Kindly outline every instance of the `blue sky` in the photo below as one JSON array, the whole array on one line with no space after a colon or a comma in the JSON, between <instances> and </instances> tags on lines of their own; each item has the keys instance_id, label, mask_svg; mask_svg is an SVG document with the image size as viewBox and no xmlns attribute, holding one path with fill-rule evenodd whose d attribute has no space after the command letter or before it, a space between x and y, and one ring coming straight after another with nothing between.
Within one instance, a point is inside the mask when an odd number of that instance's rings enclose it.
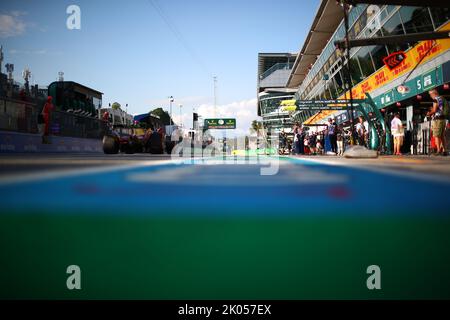
<instances>
[{"instance_id":1,"label":"blue sky","mask_svg":"<svg viewBox=\"0 0 450 320\"><path fill-rule=\"evenodd\" d=\"M213 74L218 76L218 115L223 116L235 115L238 119L238 126L244 130L251 118L256 119L256 80L258 52L295 52L299 50L312 22L319 0L304 1L294 0L277 1L269 0L236 0L222 1L190 0L154 0L163 10L192 51L188 51L156 11L150 0L108 1L104 0L76 1L30 1L16 0L0 3L0 43L4 46L5 62L14 63L16 68L15 77L18 81L24 67L29 66L33 74L33 81L41 85L46 85L57 79L58 71L64 71L66 80L76 81L104 92L103 105L117 101L123 105L128 103L130 113L144 113L155 107L168 108L168 96L173 95L175 99L174 118L178 117L179 111L178 105L182 103L183 121L188 124L193 108L209 117L213 103ZM81 10L81 30L67 30L66 25L67 16L66 8L72 4L78 5Z\"/></svg>"}]
</instances>

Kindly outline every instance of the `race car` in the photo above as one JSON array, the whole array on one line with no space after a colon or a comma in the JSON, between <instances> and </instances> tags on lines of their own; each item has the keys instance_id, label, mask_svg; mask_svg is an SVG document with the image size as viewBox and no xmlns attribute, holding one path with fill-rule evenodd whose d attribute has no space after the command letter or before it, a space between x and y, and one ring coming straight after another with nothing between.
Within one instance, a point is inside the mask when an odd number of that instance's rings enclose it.
<instances>
[{"instance_id":1,"label":"race car","mask_svg":"<svg viewBox=\"0 0 450 320\"><path fill-rule=\"evenodd\" d=\"M145 133L144 129L136 128L131 128L121 125L114 125L111 131L105 135L104 135L102 143L103 143L103 150L105 154L116 154L120 152L130 154L143 152L145 143Z\"/></svg>"}]
</instances>

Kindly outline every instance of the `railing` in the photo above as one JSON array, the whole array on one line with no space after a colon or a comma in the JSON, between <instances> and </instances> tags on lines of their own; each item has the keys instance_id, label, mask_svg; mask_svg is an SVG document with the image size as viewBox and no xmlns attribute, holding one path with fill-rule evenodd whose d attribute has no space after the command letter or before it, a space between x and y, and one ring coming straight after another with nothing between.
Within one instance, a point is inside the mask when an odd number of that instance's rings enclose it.
<instances>
[{"instance_id":1,"label":"railing","mask_svg":"<svg viewBox=\"0 0 450 320\"><path fill-rule=\"evenodd\" d=\"M28 102L11 99L0 99L0 130L4 130L21 132L28 133L38 133L38 127L37 122L38 114L38 110L35 104Z\"/></svg>"},{"instance_id":2,"label":"railing","mask_svg":"<svg viewBox=\"0 0 450 320\"><path fill-rule=\"evenodd\" d=\"M107 130L107 123L99 119L85 116L77 115L71 113L60 111L54 111L51 115L51 132L53 135L83 138L101 139Z\"/></svg>"},{"instance_id":3,"label":"railing","mask_svg":"<svg viewBox=\"0 0 450 320\"><path fill-rule=\"evenodd\" d=\"M38 116L42 109L42 105L37 105L34 103L5 98L0 98L0 130L11 131L36 134L39 133ZM62 111L55 111L51 113L51 119L50 132L52 135L72 137L84 138L101 139L108 129L106 123L100 119L84 116Z\"/></svg>"},{"instance_id":4,"label":"railing","mask_svg":"<svg viewBox=\"0 0 450 320\"><path fill-rule=\"evenodd\" d=\"M267 77L274 72L278 70L289 70L293 68L293 62L289 63L278 63L274 65L267 70L263 73L261 74L260 79L261 80L262 80Z\"/></svg>"}]
</instances>

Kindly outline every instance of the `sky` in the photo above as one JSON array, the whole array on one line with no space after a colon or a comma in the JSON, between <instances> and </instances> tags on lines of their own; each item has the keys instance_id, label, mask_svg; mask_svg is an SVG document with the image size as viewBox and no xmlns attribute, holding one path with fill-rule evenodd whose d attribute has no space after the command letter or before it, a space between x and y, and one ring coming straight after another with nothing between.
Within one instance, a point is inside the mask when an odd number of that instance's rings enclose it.
<instances>
[{"instance_id":1,"label":"sky","mask_svg":"<svg viewBox=\"0 0 450 320\"><path fill-rule=\"evenodd\" d=\"M175 123L180 121L180 103L183 125L191 127L193 109L204 118L214 116L214 91L213 76L217 76L217 117L237 117L237 134L246 134L252 120L257 119L256 93L257 77L257 53L262 52L298 52L302 46L319 4L319 0L230 0L226 1L210 0L135 0L121 1L92 0L74 1L16 0L0 2L0 43L4 49L5 63L15 63L15 80L22 82L21 75L23 69L28 66L32 73L32 82L44 86L58 79L58 71L63 71L65 81L74 81L103 92L103 107L116 101L123 106L128 105L128 112L132 114L145 113L160 106L169 111L169 95L174 97L172 112ZM70 5L78 5L81 13L81 29L67 29L67 19L71 16L66 11Z\"/></svg>"}]
</instances>

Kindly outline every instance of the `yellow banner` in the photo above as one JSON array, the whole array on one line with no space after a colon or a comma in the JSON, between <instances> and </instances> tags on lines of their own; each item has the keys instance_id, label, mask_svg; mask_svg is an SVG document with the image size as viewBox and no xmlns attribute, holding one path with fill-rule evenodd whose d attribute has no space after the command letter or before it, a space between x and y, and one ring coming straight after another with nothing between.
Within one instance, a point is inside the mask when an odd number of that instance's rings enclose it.
<instances>
[{"instance_id":1,"label":"yellow banner","mask_svg":"<svg viewBox=\"0 0 450 320\"><path fill-rule=\"evenodd\" d=\"M287 106L282 106L281 109L281 111L286 111L290 112L291 111L295 111L297 107L296 105L285 105Z\"/></svg>"},{"instance_id":2,"label":"yellow banner","mask_svg":"<svg viewBox=\"0 0 450 320\"><path fill-rule=\"evenodd\" d=\"M289 100L285 100L281 101L280 106L289 106L296 105L296 101L295 99L291 99Z\"/></svg>"},{"instance_id":3,"label":"yellow banner","mask_svg":"<svg viewBox=\"0 0 450 320\"><path fill-rule=\"evenodd\" d=\"M422 63L432 59L449 49L450 49L450 39L446 39L444 40L430 40L421 42L417 45L405 53L406 57L396 69L390 70L385 66L368 78L354 87L352 91L354 99L365 99L365 93L370 92L378 88L383 86L401 76L411 71L423 57ZM345 96L348 100L349 96L349 92L348 91ZM425 55L429 50L429 54ZM344 98L343 94L340 98Z\"/></svg>"}]
</instances>

